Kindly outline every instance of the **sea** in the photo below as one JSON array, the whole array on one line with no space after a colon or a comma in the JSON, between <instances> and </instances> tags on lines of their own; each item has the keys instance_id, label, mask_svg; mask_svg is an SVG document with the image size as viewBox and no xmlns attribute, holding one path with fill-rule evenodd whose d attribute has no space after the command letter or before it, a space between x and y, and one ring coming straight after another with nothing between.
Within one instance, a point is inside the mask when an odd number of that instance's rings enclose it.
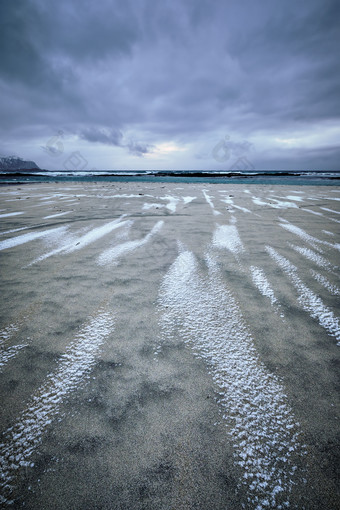
<instances>
[{"instance_id":1,"label":"sea","mask_svg":"<svg viewBox=\"0 0 340 510\"><path fill-rule=\"evenodd\" d=\"M219 183L242 184L299 185L313 185L332 186L340 184L340 171L307 170L303 171L262 170L250 171L213 171L161 170L143 171L139 170L127 171L96 170L92 171L57 171L39 170L35 171L20 170L8 172L4 171L0 172L0 185L21 184L29 183L64 182L168 182L195 183Z\"/></svg>"}]
</instances>

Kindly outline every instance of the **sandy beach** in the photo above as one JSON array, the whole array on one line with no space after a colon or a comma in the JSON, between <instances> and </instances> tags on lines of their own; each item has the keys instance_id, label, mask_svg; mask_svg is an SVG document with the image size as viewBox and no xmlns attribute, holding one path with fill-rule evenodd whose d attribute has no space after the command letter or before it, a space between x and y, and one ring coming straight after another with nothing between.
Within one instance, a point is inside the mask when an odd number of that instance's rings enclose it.
<instances>
[{"instance_id":1,"label":"sandy beach","mask_svg":"<svg viewBox=\"0 0 340 510\"><path fill-rule=\"evenodd\" d=\"M339 452L340 256L340 187L154 183L61 183L2 186L0 190L1 318L0 322L1 466L1 504L6 508L81 510L85 509L224 510L283 508L330 510L340 509Z\"/></svg>"}]
</instances>

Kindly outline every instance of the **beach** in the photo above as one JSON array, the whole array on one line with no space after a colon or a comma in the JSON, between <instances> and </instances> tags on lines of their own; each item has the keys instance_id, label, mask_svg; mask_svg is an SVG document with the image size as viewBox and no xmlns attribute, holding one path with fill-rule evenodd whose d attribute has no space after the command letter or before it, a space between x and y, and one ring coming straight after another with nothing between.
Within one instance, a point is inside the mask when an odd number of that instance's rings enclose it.
<instances>
[{"instance_id":1,"label":"beach","mask_svg":"<svg viewBox=\"0 0 340 510\"><path fill-rule=\"evenodd\" d=\"M1 466L1 501L4 508L47 509L203 509L224 510L280 508L331 510L340 508L339 473L339 377L340 325L339 315L340 187L151 182L53 183L0 186L1 318L0 322Z\"/></svg>"}]
</instances>

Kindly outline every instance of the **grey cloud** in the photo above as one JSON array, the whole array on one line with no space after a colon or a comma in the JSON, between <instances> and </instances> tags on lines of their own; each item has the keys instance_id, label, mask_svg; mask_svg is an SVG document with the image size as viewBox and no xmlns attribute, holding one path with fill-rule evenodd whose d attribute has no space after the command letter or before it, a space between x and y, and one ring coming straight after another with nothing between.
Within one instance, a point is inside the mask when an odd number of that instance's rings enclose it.
<instances>
[{"instance_id":1,"label":"grey cloud","mask_svg":"<svg viewBox=\"0 0 340 510\"><path fill-rule=\"evenodd\" d=\"M80 132L79 137L90 142L97 142L109 145L117 146L121 146L123 137L122 133L118 130L112 129L89 127Z\"/></svg>"},{"instance_id":2,"label":"grey cloud","mask_svg":"<svg viewBox=\"0 0 340 510\"><path fill-rule=\"evenodd\" d=\"M82 140L125 148L127 154L142 155L153 150L152 146L162 139L174 139L190 143L209 133L225 133L236 139L250 139L253 133L304 128L324 121L338 119L340 115L338 49L340 42L338 24L340 5L334 0L299 2L291 0L280 3L268 0L254 1L195 0L155 2L151 0L104 0L100 2L67 0L16 0L0 2L0 103L2 111L1 136L7 140L24 140L31 136L45 138L62 128L66 132L78 133ZM142 134L143 144L133 135L134 131ZM130 141L124 139L124 133L132 133Z\"/></svg>"}]
</instances>

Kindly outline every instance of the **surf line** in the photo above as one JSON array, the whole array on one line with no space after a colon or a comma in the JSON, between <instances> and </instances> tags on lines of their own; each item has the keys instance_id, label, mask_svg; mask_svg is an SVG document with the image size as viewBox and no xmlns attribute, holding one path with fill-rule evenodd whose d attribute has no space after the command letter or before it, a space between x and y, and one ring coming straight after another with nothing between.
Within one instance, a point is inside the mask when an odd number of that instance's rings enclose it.
<instances>
[{"instance_id":1,"label":"surf line","mask_svg":"<svg viewBox=\"0 0 340 510\"><path fill-rule=\"evenodd\" d=\"M305 448L300 441L300 427L295 418L280 380L265 367L256 351L252 337L244 321L240 310L232 294L223 283L215 260L209 252L206 256L208 276L201 275L196 258L191 251L182 251L175 260L164 277L160 288L158 302L161 312L161 323L165 342L171 342L175 331L179 332L184 342L192 348L194 355L206 361L214 381L220 391L219 403L221 407L226 425L226 429L234 447L235 461L244 473L240 483L247 491L248 504L258 508L268 507L282 509L290 504L290 495L295 486L304 483L305 469L297 467L305 454Z\"/></svg>"},{"instance_id":2,"label":"surf line","mask_svg":"<svg viewBox=\"0 0 340 510\"><path fill-rule=\"evenodd\" d=\"M30 457L35 452L42 440L44 432L56 416L63 402L69 393L75 390L88 375L96 361L96 357L103 343L112 332L114 328L115 318L108 310L101 309L83 327L61 357L56 370L47 376L46 382L42 385L14 425L5 431L0 441L0 486L1 490L0 503L7 505L14 504L11 494L14 488L14 481L21 467L33 467Z\"/></svg>"}]
</instances>

